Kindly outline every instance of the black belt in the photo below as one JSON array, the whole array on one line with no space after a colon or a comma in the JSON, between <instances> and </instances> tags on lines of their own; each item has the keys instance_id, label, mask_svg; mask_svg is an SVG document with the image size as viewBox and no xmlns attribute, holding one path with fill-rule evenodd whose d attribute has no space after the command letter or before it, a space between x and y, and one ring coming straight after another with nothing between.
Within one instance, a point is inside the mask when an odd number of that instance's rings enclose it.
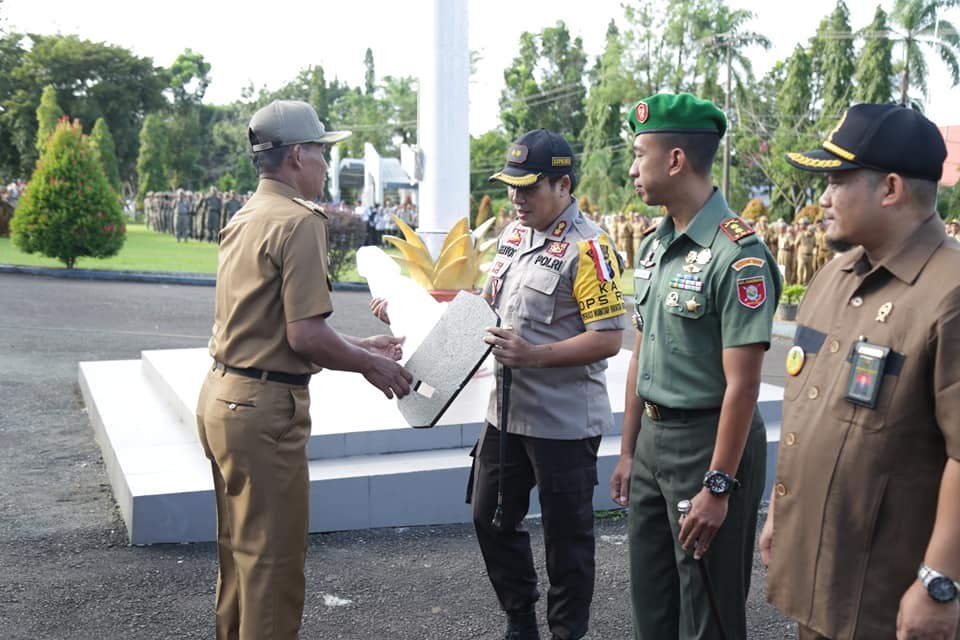
<instances>
[{"instance_id":1,"label":"black belt","mask_svg":"<svg viewBox=\"0 0 960 640\"><path fill-rule=\"evenodd\" d=\"M699 409L675 409L662 406L648 401L644 401L644 410L648 417L654 420L661 421L688 420L703 417L721 412L719 408Z\"/></svg>"},{"instance_id":2,"label":"black belt","mask_svg":"<svg viewBox=\"0 0 960 640\"><path fill-rule=\"evenodd\" d=\"M279 372L272 372L254 368L238 368L227 366L219 362L215 362L214 370L222 370L229 373L251 378L299 386L305 386L309 384L311 374L291 374Z\"/></svg>"}]
</instances>

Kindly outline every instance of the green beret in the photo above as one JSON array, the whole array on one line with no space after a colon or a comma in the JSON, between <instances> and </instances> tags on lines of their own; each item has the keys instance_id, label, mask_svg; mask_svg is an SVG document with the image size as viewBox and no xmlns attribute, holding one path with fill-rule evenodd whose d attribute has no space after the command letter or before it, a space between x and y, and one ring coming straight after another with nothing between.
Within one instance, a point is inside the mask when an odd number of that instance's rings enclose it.
<instances>
[{"instance_id":1,"label":"green beret","mask_svg":"<svg viewBox=\"0 0 960 640\"><path fill-rule=\"evenodd\" d=\"M640 134L657 132L668 133L713 133L722 137L726 130L726 118L723 112L709 100L702 100L688 93L680 94L658 94L639 101L633 105L628 118L628 126L635 136Z\"/></svg>"}]
</instances>

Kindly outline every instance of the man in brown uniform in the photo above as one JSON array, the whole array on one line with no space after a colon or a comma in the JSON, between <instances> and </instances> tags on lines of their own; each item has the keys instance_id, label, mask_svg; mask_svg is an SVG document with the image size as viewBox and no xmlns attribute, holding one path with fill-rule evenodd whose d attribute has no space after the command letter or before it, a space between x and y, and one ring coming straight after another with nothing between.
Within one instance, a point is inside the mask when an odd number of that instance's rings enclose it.
<instances>
[{"instance_id":1,"label":"man in brown uniform","mask_svg":"<svg viewBox=\"0 0 960 640\"><path fill-rule=\"evenodd\" d=\"M260 179L258 190L221 233L215 304L215 321L208 349L214 360L201 390L197 411L199 439L211 463L217 504L219 569L216 599L216 637L220 640L297 639L304 601L309 485L306 445L311 429L308 381L321 367L358 372L389 397L408 394L410 376L398 363L401 340L387 336L358 339L340 335L325 322L332 311L327 264L327 217L312 201L322 194L327 166L326 147L349 136L349 132L326 132L310 104L294 101L276 101L256 112L247 131Z\"/></svg>"},{"instance_id":2,"label":"man in brown uniform","mask_svg":"<svg viewBox=\"0 0 960 640\"><path fill-rule=\"evenodd\" d=\"M817 220L815 233L816 245L816 260L815 271L818 271L833 258L834 252L830 245L826 231L826 225L825 220Z\"/></svg>"},{"instance_id":3,"label":"man in brown uniform","mask_svg":"<svg viewBox=\"0 0 960 640\"><path fill-rule=\"evenodd\" d=\"M777 262L784 268L784 284L789 285L795 284L796 280L795 246L796 242L794 232L794 227L791 225L781 230L778 242Z\"/></svg>"},{"instance_id":4,"label":"man in brown uniform","mask_svg":"<svg viewBox=\"0 0 960 640\"><path fill-rule=\"evenodd\" d=\"M800 308L795 343L789 353L778 464L768 519L761 535L761 555L769 563L768 596L772 603L800 623L800 640L829 638L863 640L920 638L954 640L960 617L956 580L960 575L960 292L960 244L948 238L934 206L947 148L936 126L916 111L893 105L862 104L851 107L820 150L786 156L795 167L827 174L827 187L821 198L831 243L845 253L827 264L813 280Z\"/></svg>"},{"instance_id":5,"label":"man in brown uniform","mask_svg":"<svg viewBox=\"0 0 960 640\"><path fill-rule=\"evenodd\" d=\"M813 232L808 223L807 218L801 218L798 233L796 239L796 260L797 264L796 277L797 284L807 285L812 277L814 272L814 259L815 237Z\"/></svg>"}]
</instances>

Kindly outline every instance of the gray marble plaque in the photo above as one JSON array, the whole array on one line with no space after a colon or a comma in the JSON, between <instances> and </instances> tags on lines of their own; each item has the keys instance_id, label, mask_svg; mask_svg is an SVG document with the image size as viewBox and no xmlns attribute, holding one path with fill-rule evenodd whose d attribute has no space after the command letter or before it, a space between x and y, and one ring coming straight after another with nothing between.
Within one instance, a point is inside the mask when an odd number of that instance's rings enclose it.
<instances>
[{"instance_id":1,"label":"gray marble plaque","mask_svg":"<svg viewBox=\"0 0 960 640\"><path fill-rule=\"evenodd\" d=\"M488 326L499 326L499 317L482 297L462 290L450 303L436 324L404 366L413 376L412 392L398 401L400 412L408 423L415 428L433 427L485 359L492 347L483 341Z\"/></svg>"}]
</instances>

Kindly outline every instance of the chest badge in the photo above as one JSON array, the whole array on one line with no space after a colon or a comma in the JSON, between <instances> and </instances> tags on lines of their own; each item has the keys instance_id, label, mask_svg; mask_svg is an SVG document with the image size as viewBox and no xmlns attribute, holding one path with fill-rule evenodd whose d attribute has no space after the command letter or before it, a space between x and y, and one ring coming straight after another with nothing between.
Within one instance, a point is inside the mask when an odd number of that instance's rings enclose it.
<instances>
[{"instance_id":1,"label":"chest badge","mask_svg":"<svg viewBox=\"0 0 960 640\"><path fill-rule=\"evenodd\" d=\"M697 253L695 260L696 264L701 265L705 265L711 261L712 257L712 252L710 248L706 248Z\"/></svg>"},{"instance_id":2,"label":"chest badge","mask_svg":"<svg viewBox=\"0 0 960 640\"><path fill-rule=\"evenodd\" d=\"M689 273L697 273L701 272L701 268L696 263L699 254L694 249L688 252L685 258L685 264L683 267L683 271Z\"/></svg>"},{"instance_id":3,"label":"chest badge","mask_svg":"<svg viewBox=\"0 0 960 640\"><path fill-rule=\"evenodd\" d=\"M786 371L789 375L794 376L798 375L801 371L805 362L805 351L799 346L795 344L788 352L786 360Z\"/></svg>"},{"instance_id":4,"label":"chest badge","mask_svg":"<svg viewBox=\"0 0 960 640\"><path fill-rule=\"evenodd\" d=\"M696 313L702 305L693 297L692 297L685 302L686 310L692 313Z\"/></svg>"},{"instance_id":5,"label":"chest badge","mask_svg":"<svg viewBox=\"0 0 960 640\"><path fill-rule=\"evenodd\" d=\"M665 306L670 308L674 308L679 306L679 295L677 291L671 291L668 295L665 302Z\"/></svg>"},{"instance_id":6,"label":"chest badge","mask_svg":"<svg viewBox=\"0 0 960 640\"><path fill-rule=\"evenodd\" d=\"M877 313L875 320L881 323L885 323L893 308L893 304L890 302L885 302L880 308Z\"/></svg>"},{"instance_id":7,"label":"chest badge","mask_svg":"<svg viewBox=\"0 0 960 640\"><path fill-rule=\"evenodd\" d=\"M565 253L569 244L570 243L558 241L552 241L548 246L545 252L549 255L559 258L562 258L565 254Z\"/></svg>"}]
</instances>

